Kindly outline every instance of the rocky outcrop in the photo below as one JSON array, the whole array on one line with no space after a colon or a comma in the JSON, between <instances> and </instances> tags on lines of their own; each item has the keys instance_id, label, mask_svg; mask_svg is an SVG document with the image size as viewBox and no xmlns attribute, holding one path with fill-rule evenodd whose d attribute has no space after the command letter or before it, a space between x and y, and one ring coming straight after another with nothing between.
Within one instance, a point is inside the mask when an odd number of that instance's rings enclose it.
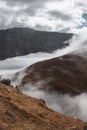
<instances>
[{"instance_id":1,"label":"rocky outcrop","mask_svg":"<svg viewBox=\"0 0 87 130\"><path fill-rule=\"evenodd\" d=\"M77 55L74 55L70 54L72 55L67 55L44 61L36 63L32 65L25 70L26 71L26 75L24 77L22 81L22 86L23 86L30 83L35 84L39 82L40 81L45 81L45 84L43 84L43 89L46 91L50 91L59 93L68 93L72 95L80 94L84 92L87 92L87 59L86 59L82 57Z\"/></svg>"},{"instance_id":2,"label":"rocky outcrop","mask_svg":"<svg viewBox=\"0 0 87 130\"><path fill-rule=\"evenodd\" d=\"M9 86L3 85L5 84L0 84L0 130L83 130L84 125L85 124L80 121L76 119L70 117L66 117L61 114L57 113L46 107L45 103L41 100L40 99L38 100L34 98L29 97L25 95L18 90Z\"/></svg>"},{"instance_id":3,"label":"rocky outcrop","mask_svg":"<svg viewBox=\"0 0 87 130\"><path fill-rule=\"evenodd\" d=\"M7 85L11 85L11 81L8 79L2 79L0 82L3 84Z\"/></svg>"},{"instance_id":4,"label":"rocky outcrop","mask_svg":"<svg viewBox=\"0 0 87 130\"><path fill-rule=\"evenodd\" d=\"M51 32L39 31L28 28L14 28L12 29L4 30L0 31L0 60L12 57L24 55L31 53L40 52L51 52L56 49L65 47L68 43L65 44L64 42L68 41L72 36L72 34L63 33Z\"/></svg>"}]
</instances>

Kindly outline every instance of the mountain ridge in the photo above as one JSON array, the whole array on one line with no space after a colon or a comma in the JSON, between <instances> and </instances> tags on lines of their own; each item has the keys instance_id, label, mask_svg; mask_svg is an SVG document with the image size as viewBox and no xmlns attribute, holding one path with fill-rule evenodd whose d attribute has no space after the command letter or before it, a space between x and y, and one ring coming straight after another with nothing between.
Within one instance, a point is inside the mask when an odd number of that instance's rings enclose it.
<instances>
[{"instance_id":1,"label":"mountain ridge","mask_svg":"<svg viewBox=\"0 0 87 130\"><path fill-rule=\"evenodd\" d=\"M27 55L27 54L39 52L47 52L51 53L53 51L57 49L60 49L68 45L68 42L67 41L71 38L72 38L73 34L69 33L65 33L51 32L42 31L36 30L29 28L12 28L14 29L1 30L0 33L0 60L17 56ZM67 43L65 44L66 41Z\"/></svg>"},{"instance_id":2,"label":"mountain ridge","mask_svg":"<svg viewBox=\"0 0 87 130\"><path fill-rule=\"evenodd\" d=\"M39 62L36 63L26 68L24 72L25 72L25 75L23 79L22 80L22 84L21 82L20 87L23 86L25 86L26 89L26 84L34 84L34 85L41 81L45 81L45 86L43 82L43 90L48 91L60 93L68 93L72 95L76 95L80 94L84 92L87 92L86 83L87 85L87 62L86 58L84 58L75 54L69 54L62 56L58 57L43 61ZM15 75L16 80L17 78L20 73L19 73Z\"/></svg>"}]
</instances>

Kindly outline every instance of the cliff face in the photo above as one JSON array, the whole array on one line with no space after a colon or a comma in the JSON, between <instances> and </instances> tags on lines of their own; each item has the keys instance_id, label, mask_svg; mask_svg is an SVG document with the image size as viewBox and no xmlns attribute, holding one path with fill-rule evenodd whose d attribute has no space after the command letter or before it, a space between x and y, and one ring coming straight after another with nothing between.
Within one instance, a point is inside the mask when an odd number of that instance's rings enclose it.
<instances>
[{"instance_id":1,"label":"cliff face","mask_svg":"<svg viewBox=\"0 0 87 130\"><path fill-rule=\"evenodd\" d=\"M30 53L41 52L51 52L56 49L61 48L67 45L68 43L65 45L64 42L68 40L72 37L72 34L61 33L53 32L49 32L39 31L27 28L16 28L12 29L4 30L0 31L0 60L7 58L18 56L25 55Z\"/></svg>"},{"instance_id":2,"label":"cliff face","mask_svg":"<svg viewBox=\"0 0 87 130\"><path fill-rule=\"evenodd\" d=\"M0 85L0 130L35 130L83 130L83 128L84 124L80 121L70 117L66 117L47 108L44 101L39 99L40 100L38 100L34 98L29 97L21 93L18 89L12 88L12 87L1 84Z\"/></svg>"},{"instance_id":3,"label":"cliff face","mask_svg":"<svg viewBox=\"0 0 87 130\"><path fill-rule=\"evenodd\" d=\"M52 91L63 93L68 93L74 95L79 94L85 92L87 92L87 59L84 58L76 55L64 55L66 56L59 57L52 59L36 63L32 65L25 70L26 71L26 75L24 77L22 81L22 85L28 84L30 83L35 84L40 81L44 81L46 82L44 86L43 84L43 89L46 91Z\"/></svg>"}]
</instances>

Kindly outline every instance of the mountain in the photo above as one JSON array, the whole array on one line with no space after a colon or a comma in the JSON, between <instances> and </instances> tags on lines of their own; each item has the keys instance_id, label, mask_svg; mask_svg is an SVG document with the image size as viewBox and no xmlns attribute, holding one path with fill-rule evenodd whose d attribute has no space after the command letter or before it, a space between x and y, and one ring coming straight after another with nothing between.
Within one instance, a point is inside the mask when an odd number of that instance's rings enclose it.
<instances>
[{"instance_id":1,"label":"mountain","mask_svg":"<svg viewBox=\"0 0 87 130\"><path fill-rule=\"evenodd\" d=\"M24 86L26 84L33 84L35 86L37 83L42 82L42 89L46 91L61 93L68 93L72 95L75 95L80 94L84 92L87 92L87 59L78 55L74 54L69 54L67 55L63 55L65 56L58 57L44 61L38 62L30 66L25 69L25 75L23 79L22 80L22 84L19 86ZM16 78L18 77L20 73L18 74L16 74Z\"/></svg>"},{"instance_id":2,"label":"mountain","mask_svg":"<svg viewBox=\"0 0 87 130\"><path fill-rule=\"evenodd\" d=\"M1 30L0 33L0 60L1 60L12 57L24 55L31 53L40 52L52 52L52 51L57 49L60 48L58 49L65 47L68 43L67 41L73 36L72 34L62 33L52 32L48 32L35 30L28 28L12 28L14 29ZM66 43L66 44L64 43L65 41Z\"/></svg>"},{"instance_id":3,"label":"mountain","mask_svg":"<svg viewBox=\"0 0 87 130\"><path fill-rule=\"evenodd\" d=\"M83 123L79 120L75 119L71 117L67 117L62 115L62 114L55 112L50 109L46 107L45 103L42 99L38 99L32 98L28 96L27 96L20 92L21 91L17 89L12 87L13 86L7 86L3 84L0 83L0 130L83 130L83 128L85 124Z\"/></svg>"}]
</instances>

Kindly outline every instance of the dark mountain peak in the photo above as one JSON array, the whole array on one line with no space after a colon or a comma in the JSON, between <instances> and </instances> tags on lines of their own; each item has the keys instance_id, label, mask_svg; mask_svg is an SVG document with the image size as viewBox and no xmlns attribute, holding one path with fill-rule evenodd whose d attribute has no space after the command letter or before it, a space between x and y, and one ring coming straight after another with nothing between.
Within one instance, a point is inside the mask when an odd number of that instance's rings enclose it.
<instances>
[{"instance_id":1,"label":"dark mountain peak","mask_svg":"<svg viewBox=\"0 0 87 130\"><path fill-rule=\"evenodd\" d=\"M41 52L50 52L50 53L55 50L58 49L62 48L66 46L67 46L68 42L68 40L74 35L67 33L50 32L36 30L29 28L11 28L13 29L1 30L0 33L0 58L1 60L7 58L18 56L25 55L30 53ZM67 42L65 45L66 40Z\"/></svg>"}]
</instances>

